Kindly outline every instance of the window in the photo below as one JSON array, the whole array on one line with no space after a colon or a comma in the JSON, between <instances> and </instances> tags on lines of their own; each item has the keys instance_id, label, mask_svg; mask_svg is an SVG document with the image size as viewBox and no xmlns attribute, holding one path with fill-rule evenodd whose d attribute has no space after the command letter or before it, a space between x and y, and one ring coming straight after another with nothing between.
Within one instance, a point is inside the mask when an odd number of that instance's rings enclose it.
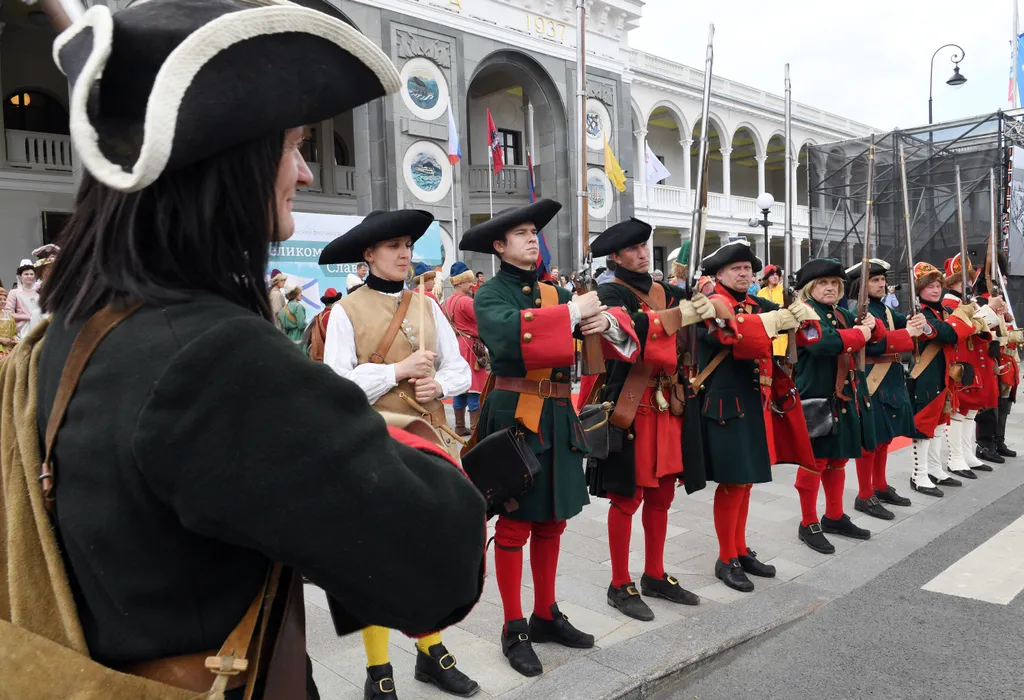
<instances>
[{"instance_id":1,"label":"window","mask_svg":"<svg viewBox=\"0 0 1024 700\"><path fill-rule=\"evenodd\" d=\"M307 163L320 163L319 154L319 146L317 138L317 129L314 127L308 127L306 131L303 141L300 146L299 149Z\"/></svg>"},{"instance_id":2,"label":"window","mask_svg":"<svg viewBox=\"0 0 1024 700\"><path fill-rule=\"evenodd\" d=\"M36 91L22 90L6 96L3 106L3 116L5 128L9 129L42 133L69 134L69 120L67 112L60 102L46 94Z\"/></svg>"},{"instance_id":3,"label":"window","mask_svg":"<svg viewBox=\"0 0 1024 700\"><path fill-rule=\"evenodd\" d=\"M516 131L500 129L498 131L503 153L504 164L513 166L522 165L522 160L520 156L520 149L521 133Z\"/></svg>"},{"instance_id":4,"label":"window","mask_svg":"<svg viewBox=\"0 0 1024 700\"><path fill-rule=\"evenodd\" d=\"M351 160L351 156L348 147L336 131L334 137L334 149L335 165L351 167L355 164Z\"/></svg>"},{"instance_id":5,"label":"window","mask_svg":"<svg viewBox=\"0 0 1024 700\"><path fill-rule=\"evenodd\" d=\"M671 270L666 270L665 263L666 250L664 246L654 246L653 249L654 265L654 269L662 271L665 274L667 282L667 277Z\"/></svg>"},{"instance_id":6,"label":"window","mask_svg":"<svg viewBox=\"0 0 1024 700\"><path fill-rule=\"evenodd\" d=\"M55 243L63 229L70 219L71 214L62 212L42 211L41 216L42 220L43 244Z\"/></svg>"},{"instance_id":7,"label":"window","mask_svg":"<svg viewBox=\"0 0 1024 700\"><path fill-rule=\"evenodd\" d=\"M665 157L661 155L656 155L657 160L664 166L665 164Z\"/></svg>"}]
</instances>

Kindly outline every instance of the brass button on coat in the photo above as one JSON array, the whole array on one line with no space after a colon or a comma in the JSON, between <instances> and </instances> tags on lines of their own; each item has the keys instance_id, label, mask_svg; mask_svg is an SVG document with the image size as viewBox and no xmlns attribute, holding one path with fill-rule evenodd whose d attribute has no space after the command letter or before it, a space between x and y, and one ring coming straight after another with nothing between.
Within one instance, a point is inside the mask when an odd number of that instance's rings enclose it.
<instances>
[{"instance_id":1,"label":"brass button on coat","mask_svg":"<svg viewBox=\"0 0 1024 700\"><path fill-rule=\"evenodd\" d=\"M542 300L539 298L535 300L535 304L537 307L541 307L542 303Z\"/></svg>"},{"instance_id":2,"label":"brass button on coat","mask_svg":"<svg viewBox=\"0 0 1024 700\"><path fill-rule=\"evenodd\" d=\"M525 333L522 338L523 342L525 343L529 343L532 339L532 334L530 333Z\"/></svg>"},{"instance_id":3,"label":"brass button on coat","mask_svg":"<svg viewBox=\"0 0 1024 700\"><path fill-rule=\"evenodd\" d=\"M564 374L561 372L556 372L555 376L555 380L561 380L564 378Z\"/></svg>"},{"instance_id":4,"label":"brass button on coat","mask_svg":"<svg viewBox=\"0 0 1024 700\"><path fill-rule=\"evenodd\" d=\"M528 286L524 286L521 291L525 294L531 294L533 290L532 287Z\"/></svg>"},{"instance_id":5,"label":"brass button on coat","mask_svg":"<svg viewBox=\"0 0 1024 700\"><path fill-rule=\"evenodd\" d=\"M534 320L534 314L531 312L527 311L524 315L524 319L528 322Z\"/></svg>"}]
</instances>

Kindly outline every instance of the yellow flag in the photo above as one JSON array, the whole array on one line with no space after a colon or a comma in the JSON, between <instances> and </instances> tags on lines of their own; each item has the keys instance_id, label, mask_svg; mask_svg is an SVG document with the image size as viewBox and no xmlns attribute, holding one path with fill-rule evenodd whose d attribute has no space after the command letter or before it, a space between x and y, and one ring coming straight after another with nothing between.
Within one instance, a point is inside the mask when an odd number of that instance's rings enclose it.
<instances>
[{"instance_id":1,"label":"yellow flag","mask_svg":"<svg viewBox=\"0 0 1024 700\"><path fill-rule=\"evenodd\" d=\"M608 142L607 137L605 137L604 153L605 159L605 173L611 182L620 193L626 190L626 176L614 155Z\"/></svg>"}]
</instances>

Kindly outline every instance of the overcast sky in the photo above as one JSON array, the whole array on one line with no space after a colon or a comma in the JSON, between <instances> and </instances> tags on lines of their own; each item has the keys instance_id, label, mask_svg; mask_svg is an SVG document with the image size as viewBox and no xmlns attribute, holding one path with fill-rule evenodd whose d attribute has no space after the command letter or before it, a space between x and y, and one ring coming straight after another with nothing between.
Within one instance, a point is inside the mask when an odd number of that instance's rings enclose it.
<instances>
[{"instance_id":1,"label":"overcast sky","mask_svg":"<svg viewBox=\"0 0 1024 700\"><path fill-rule=\"evenodd\" d=\"M969 81L958 89L944 84L954 70L949 58L955 49L945 49L935 57L934 100L935 122L991 112L1007 106L1013 0L690 0L646 0L639 28L631 31L629 41L632 47L695 67L704 67L708 23L716 24L713 74L782 95L784 91L784 63L790 62L793 99L885 130L927 124L929 61L937 48L946 43L958 43L966 52L960 71Z\"/></svg>"}]
</instances>

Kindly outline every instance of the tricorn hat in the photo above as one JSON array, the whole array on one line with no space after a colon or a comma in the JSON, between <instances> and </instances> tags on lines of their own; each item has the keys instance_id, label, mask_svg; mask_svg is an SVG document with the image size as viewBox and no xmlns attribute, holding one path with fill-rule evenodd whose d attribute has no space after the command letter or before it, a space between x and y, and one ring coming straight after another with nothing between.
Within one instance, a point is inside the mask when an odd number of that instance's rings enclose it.
<instances>
[{"instance_id":1,"label":"tricorn hat","mask_svg":"<svg viewBox=\"0 0 1024 700\"><path fill-rule=\"evenodd\" d=\"M402 209L391 211L374 211L369 214L357 225L331 242L322 250L318 261L320 265L364 262L363 254L365 250L383 241L403 236L411 236L413 243L423 236L435 219L430 212L411 209Z\"/></svg>"},{"instance_id":2,"label":"tricorn hat","mask_svg":"<svg viewBox=\"0 0 1024 700\"><path fill-rule=\"evenodd\" d=\"M845 284L850 281L841 262L834 258L815 258L804 264L796 273L795 285L799 290L807 287L809 283L821 278L838 278Z\"/></svg>"},{"instance_id":3,"label":"tricorn hat","mask_svg":"<svg viewBox=\"0 0 1024 700\"><path fill-rule=\"evenodd\" d=\"M749 241L739 240L722 246L711 255L704 258L702 262L702 269L705 274L713 276L721 269L728 265L739 262L750 262L754 273L760 272L763 264L751 248Z\"/></svg>"},{"instance_id":4,"label":"tricorn hat","mask_svg":"<svg viewBox=\"0 0 1024 700\"><path fill-rule=\"evenodd\" d=\"M592 254L596 256L604 256L646 241L650 238L652 228L649 224L633 217L629 219L612 225L599 235L591 244Z\"/></svg>"},{"instance_id":5,"label":"tricorn hat","mask_svg":"<svg viewBox=\"0 0 1024 700\"><path fill-rule=\"evenodd\" d=\"M55 262L57 255L60 251L60 247L51 243L42 246L33 250L32 253L37 259L34 265L37 268L42 268Z\"/></svg>"},{"instance_id":6,"label":"tricorn hat","mask_svg":"<svg viewBox=\"0 0 1024 700\"><path fill-rule=\"evenodd\" d=\"M547 199L542 199L529 205L503 210L487 221L470 228L463 236L459 246L460 250L488 254L497 254L493 246L493 242L502 239L508 231L524 223L533 223L538 231L551 221L562 207L560 203Z\"/></svg>"},{"instance_id":7,"label":"tricorn hat","mask_svg":"<svg viewBox=\"0 0 1024 700\"><path fill-rule=\"evenodd\" d=\"M326 290L324 294L320 299L323 304L326 305L334 303L341 299L343 295L337 291L337 289L331 287Z\"/></svg>"},{"instance_id":8,"label":"tricorn hat","mask_svg":"<svg viewBox=\"0 0 1024 700\"><path fill-rule=\"evenodd\" d=\"M887 274L891 266L887 261L877 258L869 259L869 278ZM863 262L862 260L845 271L849 279L852 281L859 279Z\"/></svg>"},{"instance_id":9,"label":"tricorn hat","mask_svg":"<svg viewBox=\"0 0 1024 700\"><path fill-rule=\"evenodd\" d=\"M107 187L128 192L145 188L166 171L175 170L251 140L323 120L398 90L401 78L384 52L352 26L325 13L282 0L148 0L134 3L114 14L104 5L94 5L55 40L53 57L71 84L69 133L86 169Z\"/></svg>"}]
</instances>

